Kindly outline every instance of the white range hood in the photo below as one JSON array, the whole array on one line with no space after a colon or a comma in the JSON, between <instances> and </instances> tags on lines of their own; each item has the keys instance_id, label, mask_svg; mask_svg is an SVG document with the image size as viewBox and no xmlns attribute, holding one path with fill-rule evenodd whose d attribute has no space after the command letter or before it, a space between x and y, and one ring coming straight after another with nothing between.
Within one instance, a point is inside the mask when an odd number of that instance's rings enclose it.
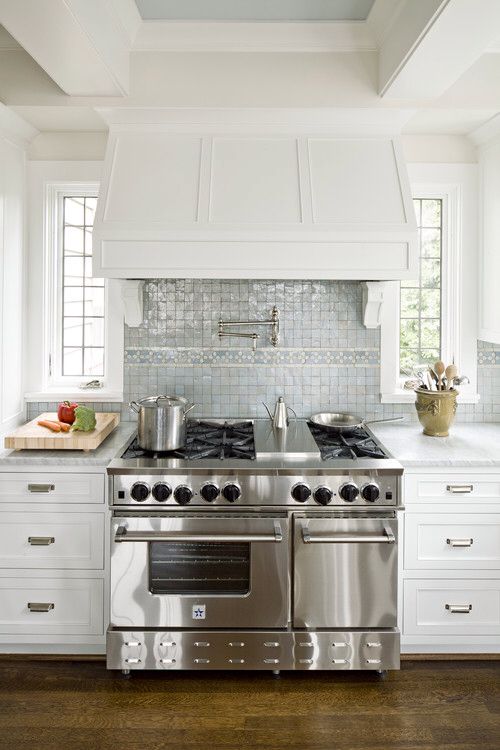
<instances>
[{"instance_id":1,"label":"white range hood","mask_svg":"<svg viewBox=\"0 0 500 750\"><path fill-rule=\"evenodd\" d=\"M109 120L110 129L94 231L94 276L116 278L189 277L201 278L348 279L381 280L410 278L416 271L416 227L408 178L397 135L388 127L387 118L364 115L364 122L355 121L353 113L305 113L285 111L236 113L159 110L100 110Z\"/></svg>"}]
</instances>

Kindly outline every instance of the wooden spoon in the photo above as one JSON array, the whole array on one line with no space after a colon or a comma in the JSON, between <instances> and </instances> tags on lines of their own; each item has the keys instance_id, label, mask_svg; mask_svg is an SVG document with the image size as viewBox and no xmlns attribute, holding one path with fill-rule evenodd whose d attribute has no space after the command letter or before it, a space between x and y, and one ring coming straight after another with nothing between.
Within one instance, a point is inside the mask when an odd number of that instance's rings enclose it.
<instances>
[{"instance_id":1,"label":"wooden spoon","mask_svg":"<svg viewBox=\"0 0 500 750\"><path fill-rule=\"evenodd\" d=\"M437 361L434 365L433 369L438 378L437 389L439 390L443 390L442 376L445 372L445 364L441 361Z\"/></svg>"},{"instance_id":2,"label":"wooden spoon","mask_svg":"<svg viewBox=\"0 0 500 750\"><path fill-rule=\"evenodd\" d=\"M458 367L454 364L450 364L452 365L447 366L445 372L446 379L447 383L447 390L451 390L453 387L453 382L454 378L458 375Z\"/></svg>"}]
</instances>

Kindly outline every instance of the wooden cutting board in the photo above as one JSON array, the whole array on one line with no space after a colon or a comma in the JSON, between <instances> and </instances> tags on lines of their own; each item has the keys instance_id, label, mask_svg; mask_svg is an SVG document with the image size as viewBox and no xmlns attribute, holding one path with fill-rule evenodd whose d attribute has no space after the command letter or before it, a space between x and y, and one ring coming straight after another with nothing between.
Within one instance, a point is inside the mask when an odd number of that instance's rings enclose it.
<instances>
[{"instance_id":1,"label":"wooden cutting board","mask_svg":"<svg viewBox=\"0 0 500 750\"><path fill-rule=\"evenodd\" d=\"M36 423L40 420L48 420L57 421L57 413L42 413L35 419L16 429L12 434L5 436L3 447L16 450L32 449L47 450L79 450L88 451L96 449L120 422L120 415L116 413L96 413L96 428L91 432L73 431L56 433Z\"/></svg>"}]
</instances>

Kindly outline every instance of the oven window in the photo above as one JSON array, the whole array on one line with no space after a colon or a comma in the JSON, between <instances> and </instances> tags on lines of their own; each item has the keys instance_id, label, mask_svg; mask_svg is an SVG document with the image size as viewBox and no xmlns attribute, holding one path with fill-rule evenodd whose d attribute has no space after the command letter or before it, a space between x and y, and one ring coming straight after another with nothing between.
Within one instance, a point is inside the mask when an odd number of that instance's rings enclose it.
<instances>
[{"instance_id":1,"label":"oven window","mask_svg":"<svg viewBox=\"0 0 500 750\"><path fill-rule=\"evenodd\" d=\"M152 594L192 595L205 594L229 594L244 595L250 591L250 543L182 542L150 542L149 547L149 589Z\"/></svg>"}]
</instances>

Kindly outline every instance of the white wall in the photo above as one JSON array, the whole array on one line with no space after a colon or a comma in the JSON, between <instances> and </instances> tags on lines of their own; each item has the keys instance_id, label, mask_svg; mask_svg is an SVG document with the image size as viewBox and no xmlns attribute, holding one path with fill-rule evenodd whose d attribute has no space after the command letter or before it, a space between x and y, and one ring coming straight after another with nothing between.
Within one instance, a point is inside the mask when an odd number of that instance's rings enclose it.
<instances>
[{"instance_id":1,"label":"white wall","mask_svg":"<svg viewBox=\"0 0 500 750\"><path fill-rule=\"evenodd\" d=\"M22 366L24 323L24 220L25 198L25 155L24 148L0 132L0 435L21 422L24 414L23 391L23 370Z\"/></svg>"}]
</instances>

